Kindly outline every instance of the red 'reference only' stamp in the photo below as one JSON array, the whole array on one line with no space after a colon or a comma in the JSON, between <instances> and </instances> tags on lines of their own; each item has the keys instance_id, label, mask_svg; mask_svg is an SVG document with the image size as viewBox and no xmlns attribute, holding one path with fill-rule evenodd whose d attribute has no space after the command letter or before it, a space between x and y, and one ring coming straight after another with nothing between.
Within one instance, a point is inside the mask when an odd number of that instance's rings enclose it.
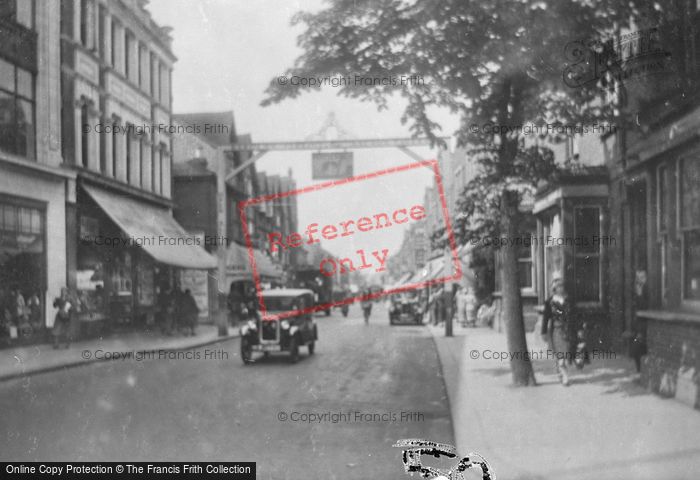
<instances>
[{"instance_id":1,"label":"red 'reference only' stamp","mask_svg":"<svg viewBox=\"0 0 700 480\"><path fill-rule=\"evenodd\" d=\"M342 179L329 181L299 189L256 197L239 202L238 209L248 252L248 258L251 268L263 320L273 320L326 310L338 306L422 288L460 279L462 272L437 160L426 160ZM400 195L392 195L392 181L397 185L406 179L400 178L401 174L425 168L431 170L434 181L439 211L450 250L452 268L443 270L444 275L397 286L387 290L318 304L301 309L277 314L268 314L262 293L262 287L246 210L255 206L262 208L267 202L288 201L292 198L333 193L345 210L352 209L358 210L360 214L347 214L338 221L314 221L295 232L284 234L278 231L267 232L265 240L265 249L272 255L321 243L325 246L340 245L345 254L325 256L315 265L322 276L329 277L343 275L362 270L379 273L386 271L389 258L396 253L380 243L383 234L402 225L409 227L413 224L426 223L428 212L424 204L402 201ZM371 191L376 192L381 189L381 204L374 203L365 193ZM380 239L367 244L368 236L373 234ZM343 213L322 211L325 216ZM318 203L324 200L312 199L309 201Z\"/></svg>"}]
</instances>

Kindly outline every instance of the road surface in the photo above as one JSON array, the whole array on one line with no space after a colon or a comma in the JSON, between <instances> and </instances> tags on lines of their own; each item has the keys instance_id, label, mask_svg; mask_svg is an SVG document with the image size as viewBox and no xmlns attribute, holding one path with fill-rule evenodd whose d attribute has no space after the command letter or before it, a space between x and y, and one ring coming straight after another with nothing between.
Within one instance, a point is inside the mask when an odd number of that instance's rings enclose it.
<instances>
[{"instance_id":1,"label":"road surface","mask_svg":"<svg viewBox=\"0 0 700 480\"><path fill-rule=\"evenodd\" d=\"M398 439L415 437L453 444L453 437L448 402L434 343L426 328L418 326L389 326L385 306L376 304L369 326L364 325L359 306L352 305L349 318L343 318L337 309L331 317L317 316L319 335L315 356L308 356L304 347L298 364L290 364L282 354L260 359L253 365L243 366L238 353L239 339L184 352L191 358L137 360L133 358L100 363L0 383L0 459L32 461L257 461L259 479L406 479L399 450L390 446ZM435 459L424 463L444 466Z\"/></svg>"}]
</instances>

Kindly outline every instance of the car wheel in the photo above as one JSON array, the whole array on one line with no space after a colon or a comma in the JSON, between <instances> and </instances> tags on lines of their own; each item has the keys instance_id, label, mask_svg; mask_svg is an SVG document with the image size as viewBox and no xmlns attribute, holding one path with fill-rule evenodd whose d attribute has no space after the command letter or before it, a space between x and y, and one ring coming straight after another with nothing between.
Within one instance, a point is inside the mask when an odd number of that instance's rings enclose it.
<instances>
[{"instance_id":1,"label":"car wheel","mask_svg":"<svg viewBox=\"0 0 700 480\"><path fill-rule=\"evenodd\" d=\"M348 315L349 309L347 307L343 307L341 310L343 317L347 317Z\"/></svg>"},{"instance_id":2,"label":"car wheel","mask_svg":"<svg viewBox=\"0 0 700 480\"><path fill-rule=\"evenodd\" d=\"M244 365L252 364L252 347L249 341L244 336L241 340L241 347L240 345L241 353L241 357Z\"/></svg>"},{"instance_id":3,"label":"car wheel","mask_svg":"<svg viewBox=\"0 0 700 480\"><path fill-rule=\"evenodd\" d=\"M395 325L395 321L394 321L393 317L390 317L390 325L393 325L391 326Z\"/></svg>"},{"instance_id":4,"label":"car wheel","mask_svg":"<svg viewBox=\"0 0 700 480\"><path fill-rule=\"evenodd\" d=\"M299 346L298 341L296 337L292 337L290 341L289 349L290 355L290 359L291 363L297 363L299 359Z\"/></svg>"},{"instance_id":5,"label":"car wheel","mask_svg":"<svg viewBox=\"0 0 700 480\"><path fill-rule=\"evenodd\" d=\"M331 309L326 309L325 311L325 315L327 316L331 316Z\"/></svg>"},{"instance_id":6,"label":"car wheel","mask_svg":"<svg viewBox=\"0 0 700 480\"><path fill-rule=\"evenodd\" d=\"M308 351L309 355L313 355L315 351L315 342L313 341L308 344Z\"/></svg>"}]
</instances>

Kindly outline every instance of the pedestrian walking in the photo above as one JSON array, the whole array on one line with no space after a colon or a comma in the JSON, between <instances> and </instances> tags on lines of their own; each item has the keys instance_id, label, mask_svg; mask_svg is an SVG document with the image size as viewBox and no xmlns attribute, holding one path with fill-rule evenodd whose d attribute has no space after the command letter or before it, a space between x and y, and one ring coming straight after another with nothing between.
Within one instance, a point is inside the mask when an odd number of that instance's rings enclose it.
<instances>
[{"instance_id":1,"label":"pedestrian walking","mask_svg":"<svg viewBox=\"0 0 700 480\"><path fill-rule=\"evenodd\" d=\"M64 344L66 349L69 348L70 340L71 317L75 307L70 297L68 289L64 287L61 291L60 297L56 298L53 303L53 307L58 309L55 317L52 331L53 337L53 348L57 350L62 342Z\"/></svg>"},{"instance_id":2,"label":"pedestrian walking","mask_svg":"<svg viewBox=\"0 0 700 480\"><path fill-rule=\"evenodd\" d=\"M193 336L196 334L195 330L196 328L199 312L200 311L189 289L187 289L184 293L182 301L183 315L185 322L185 328L189 328L189 334Z\"/></svg>"},{"instance_id":3,"label":"pedestrian walking","mask_svg":"<svg viewBox=\"0 0 700 480\"><path fill-rule=\"evenodd\" d=\"M368 325L372 309L372 301L369 297L372 292L368 289L364 289L362 292L361 308L362 308L364 320L366 325Z\"/></svg>"},{"instance_id":4,"label":"pedestrian walking","mask_svg":"<svg viewBox=\"0 0 700 480\"><path fill-rule=\"evenodd\" d=\"M565 290L563 279L559 276L555 276L551 283L551 295L545 302L544 312L541 333L548 343L552 354L556 360L557 372L561 383L565 386L569 386L569 380L567 362L573 355L571 347L573 341L577 338L571 313L570 302Z\"/></svg>"}]
</instances>

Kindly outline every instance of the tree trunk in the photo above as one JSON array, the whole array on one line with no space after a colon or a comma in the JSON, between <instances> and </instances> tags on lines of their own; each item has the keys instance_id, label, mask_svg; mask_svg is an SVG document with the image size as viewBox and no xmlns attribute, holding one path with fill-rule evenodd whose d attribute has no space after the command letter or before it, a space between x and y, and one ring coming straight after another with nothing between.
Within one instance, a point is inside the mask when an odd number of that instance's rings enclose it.
<instances>
[{"instance_id":1,"label":"tree trunk","mask_svg":"<svg viewBox=\"0 0 700 480\"><path fill-rule=\"evenodd\" d=\"M501 278L502 308L501 313L505 321L508 350L511 355L510 363L513 382L516 386L536 385L533 368L529 358L526 340L519 281L517 252L519 247L514 243L518 235L517 222L519 197L515 192L504 190L501 199L501 233L508 241L500 248L502 259L500 272Z\"/></svg>"}]
</instances>

